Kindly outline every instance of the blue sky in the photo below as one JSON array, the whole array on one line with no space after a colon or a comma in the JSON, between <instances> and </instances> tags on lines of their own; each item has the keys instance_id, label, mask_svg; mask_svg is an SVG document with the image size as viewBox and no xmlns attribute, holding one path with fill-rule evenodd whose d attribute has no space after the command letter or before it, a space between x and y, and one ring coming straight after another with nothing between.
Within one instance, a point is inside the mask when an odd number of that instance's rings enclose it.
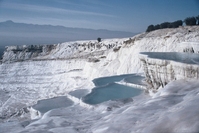
<instances>
[{"instance_id":1,"label":"blue sky","mask_svg":"<svg viewBox=\"0 0 199 133\"><path fill-rule=\"evenodd\" d=\"M137 32L141 32L145 31L148 25L153 24L158 24L166 21L170 22L178 20L184 20L186 17L197 16L199 15L199 0L0 0L0 22L8 20L12 20L15 22L19 22L37 24L41 24L62 25L68 27L90 28L93 29L103 29L124 31Z\"/></svg>"}]
</instances>

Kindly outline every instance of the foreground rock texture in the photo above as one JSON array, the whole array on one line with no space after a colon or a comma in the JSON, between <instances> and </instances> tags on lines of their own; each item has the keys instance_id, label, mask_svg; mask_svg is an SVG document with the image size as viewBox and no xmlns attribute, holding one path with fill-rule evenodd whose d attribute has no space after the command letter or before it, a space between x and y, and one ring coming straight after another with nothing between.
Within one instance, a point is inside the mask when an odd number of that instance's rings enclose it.
<instances>
[{"instance_id":1,"label":"foreground rock texture","mask_svg":"<svg viewBox=\"0 0 199 133\"><path fill-rule=\"evenodd\" d=\"M130 132L137 133L161 133L159 132L165 133L169 132L170 133L184 133L195 133L199 131L199 116L198 118L199 108L198 104L199 98L198 96L199 92L199 83L195 80L190 81L188 80L179 80L181 81L173 82L169 83L165 88L159 90L153 97L149 97L145 95L137 96L133 101L123 105L118 101L114 103L110 104L99 105L90 109L77 105L71 107L55 109L51 110L46 113L39 119L33 120L35 121L28 120L20 122L12 121L0 124L0 128L2 132L7 133L21 133L28 132L32 133L39 132L50 132L55 133L60 132L83 133L105 133L109 132L113 133L117 132L118 133ZM112 108L112 110L108 112L107 107Z\"/></svg>"}]
</instances>

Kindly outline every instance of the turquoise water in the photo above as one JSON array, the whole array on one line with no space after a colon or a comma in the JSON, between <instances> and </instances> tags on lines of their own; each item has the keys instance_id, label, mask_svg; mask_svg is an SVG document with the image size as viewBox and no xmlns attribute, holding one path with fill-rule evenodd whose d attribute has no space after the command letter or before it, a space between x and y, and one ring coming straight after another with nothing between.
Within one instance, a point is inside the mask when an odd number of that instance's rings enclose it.
<instances>
[{"instance_id":1,"label":"turquoise water","mask_svg":"<svg viewBox=\"0 0 199 133\"><path fill-rule=\"evenodd\" d=\"M118 82L126 78L128 78L136 75L134 74L127 74L125 75L119 75L107 77L97 78L93 80L93 82L95 85L96 86L100 86L107 85L109 83Z\"/></svg>"},{"instance_id":2,"label":"turquoise water","mask_svg":"<svg viewBox=\"0 0 199 133\"><path fill-rule=\"evenodd\" d=\"M42 113L44 113L50 110L58 108L67 107L73 105L73 101L72 101L65 96L61 96L57 97L48 99L40 100L37 102L38 103L34 105L33 108L41 112Z\"/></svg>"},{"instance_id":3,"label":"turquoise water","mask_svg":"<svg viewBox=\"0 0 199 133\"><path fill-rule=\"evenodd\" d=\"M172 52L141 52L141 54L146 55L151 58L165 60L171 60L177 62L185 63L190 64L199 64L199 54L193 53Z\"/></svg>"},{"instance_id":4,"label":"turquoise water","mask_svg":"<svg viewBox=\"0 0 199 133\"><path fill-rule=\"evenodd\" d=\"M68 93L69 94L72 96L76 97L76 98L80 99L84 96L89 93L89 90L85 89L78 89L80 90L75 90Z\"/></svg>"},{"instance_id":5,"label":"turquoise water","mask_svg":"<svg viewBox=\"0 0 199 133\"><path fill-rule=\"evenodd\" d=\"M90 93L81 99L85 102L85 103L93 105L94 104L98 104L106 101L113 100L125 99L139 95L142 91L143 90L133 87L131 87L115 83L116 82L123 80L128 80L126 81L132 82L134 81L140 83L143 78L143 77L133 74L127 74L129 75L124 75L108 77L94 79L93 81L97 87L93 88L91 93Z\"/></svg>"}]
</instances>

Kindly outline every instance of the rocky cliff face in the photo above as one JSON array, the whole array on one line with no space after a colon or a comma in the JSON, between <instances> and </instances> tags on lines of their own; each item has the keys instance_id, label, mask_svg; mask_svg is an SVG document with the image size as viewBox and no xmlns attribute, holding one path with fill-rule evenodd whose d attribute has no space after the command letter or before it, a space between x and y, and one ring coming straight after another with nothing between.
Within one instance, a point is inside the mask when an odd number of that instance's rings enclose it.
<instances>
[{"instance_id":1,"label":"rocky cliff face","mask_svg":"<svg viewBox=\"0 0 199 133\"><path fill-rule=\"evenodd\" d=\"M199 54L188 53L172 52L144 52L140 54L140 59L143 65L143 69L145 74L146 80L149 85L149 89L150 88L157 90L157 89L165 87L168 83L175 80L186 79L198 79L199 77Z\"/></svg>"},{"instance_id":2,"label":"rocky cliff face","mask_svg":"<svg viewBox=\"0 0 199 133\"><path fill-rule=\"evenodd\" d=\"M95 41L81 41L64 43L60 44L48 45L35 45L25 46L27 45L19 46L8 46L5 51L3 57L2 62L15 62L29 60L44 60L63 59L63 60L75 58L87 58L87 57L97 54L95 55L102 54L104 50L105 51L112 49L116 49L120 48L123 42L121 39L120 42L114 42L110 40L110 41L103 43L104 42L99 43Z\"/></svg>"}]
</instances>

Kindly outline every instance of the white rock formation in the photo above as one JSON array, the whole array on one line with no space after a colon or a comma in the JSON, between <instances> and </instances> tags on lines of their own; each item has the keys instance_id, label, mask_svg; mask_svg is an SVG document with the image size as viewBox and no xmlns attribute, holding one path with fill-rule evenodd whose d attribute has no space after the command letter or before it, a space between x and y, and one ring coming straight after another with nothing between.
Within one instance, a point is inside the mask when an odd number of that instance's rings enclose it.
<instances>
[{"instance_id":1,"label":"white rock formation","mask_svg":"<svg viewBox=\"0 0 199 133\"><path fill-rule=\"evenodd\" d=\"M152 88L156 90L164 87L170 82L175 80L186 79L198 79L199 77L199 54L188 53L172 52L144 52L140 54L140 59L143 64L143 69L145 74L146 80L149 84L149 88Z\"/></svg>"},{"instance_id":2,"label":"white rock formation","mask_svg":"<svg viewBox=\"0 0 199 133\"><path fill-rule=\"evenodd\" d=\"M140 73L144 72L140 58L139 52L190 52L198 53L199 27L195 26L192 27L182 27L175 29L166 29L140 34L129 39L115 39L103 40L100 44L95 41L69 42L55 45L43 46L36 46L8 47L4 54L2 62L0 65L0 92L4 93L0 99L0 108L1 120L5 122L3 118L12 121L0 125L0 131L5 132L40 132L44 131L55 132L65 131L78 132L135 132L158 132L160 127L161 131L180 132L197 132L198 123L199 119L194 117L198 112L198 108L191 110L188 109L195 106L191 101L198 101L198 85L195 81L183 80L177 83L173 83L168 87L162 89L153 97L143 95L135 99L135 101L125 105L119 102L97 106L92 108L86 108L86 105L75 102L74 106L70 108L58 109L50 111L44 114L41 119L34 122L28 121L31 124L24 124L17 121L29 120L30 116L24 111L20 114L20 110L24 110L34 104L39 100L59 96L66 95L71 91L79 89L86 89L90 90L94 86L91 80L96 77L109 76L117 74ZM159 64L169 63L166 69L160 69L156 72L166 70L171 76L166 78L164 74L157 75L153 76L156 81L159 77L162 84L171 80L187 78L189 74L185 74L181 70L188 69L198 70L197 65L192 64L185 66L180 63L172 61L164 61L144 56L143 60ZM181 117L186 111L192 114L188 117L186 122L181 122ZM172 73L169 68L172 66L183 67L180 69L174 69L176 74L172 77ZM108 106L114 107L113 112L106 112ZM189 119L193 121L194 125L188 126L190 122ZM166 128L161 128L166 121ZM179 123L176 127L173 122ZM197 77L194 71L193 77ZM180 82L182 85L176 88ZM175 92L171 91L174 86ZM187 47L187 44L194 44ZM152 66L148 67L154 69L153 64ZM187 91L186 94L181 88ZM180 117L173 117L173 115L178 116ZM155 88L159 88L157 84ZM153 122L157 120L157 124ZM185 128L178 128L181 126Z\"/></svg>"},{"instance_id":3,"label":"white rock formation","mask_svg":"<svg viewBox=\"0 0 199 133\"><path fill-rule=\"evenodd\" d=\"M112 73L117 74L130 73L143 72L140 62L139 57L139 53L142 52L182 52L185 46L184 44L182 47L182 43L191 44L196 43L198 43L199 36L198 27L183 27L172 30L173 29L170 29L159 30L152 32L148 33L144 33L136 36L127 41L130 44L123 44L121 49L117 52L113 52L113 51L108 54L106 60L102 63L104 63L104 65L99 65L102 64L101 62L95 64L91 63L86 67L89 67L95 69L88 74L90 75L96 75L96 71L98 71L98 75L102 75L105 73ZM113 68L118 68L116 69L111 69Z\"/></svg>"}]
</instances>

